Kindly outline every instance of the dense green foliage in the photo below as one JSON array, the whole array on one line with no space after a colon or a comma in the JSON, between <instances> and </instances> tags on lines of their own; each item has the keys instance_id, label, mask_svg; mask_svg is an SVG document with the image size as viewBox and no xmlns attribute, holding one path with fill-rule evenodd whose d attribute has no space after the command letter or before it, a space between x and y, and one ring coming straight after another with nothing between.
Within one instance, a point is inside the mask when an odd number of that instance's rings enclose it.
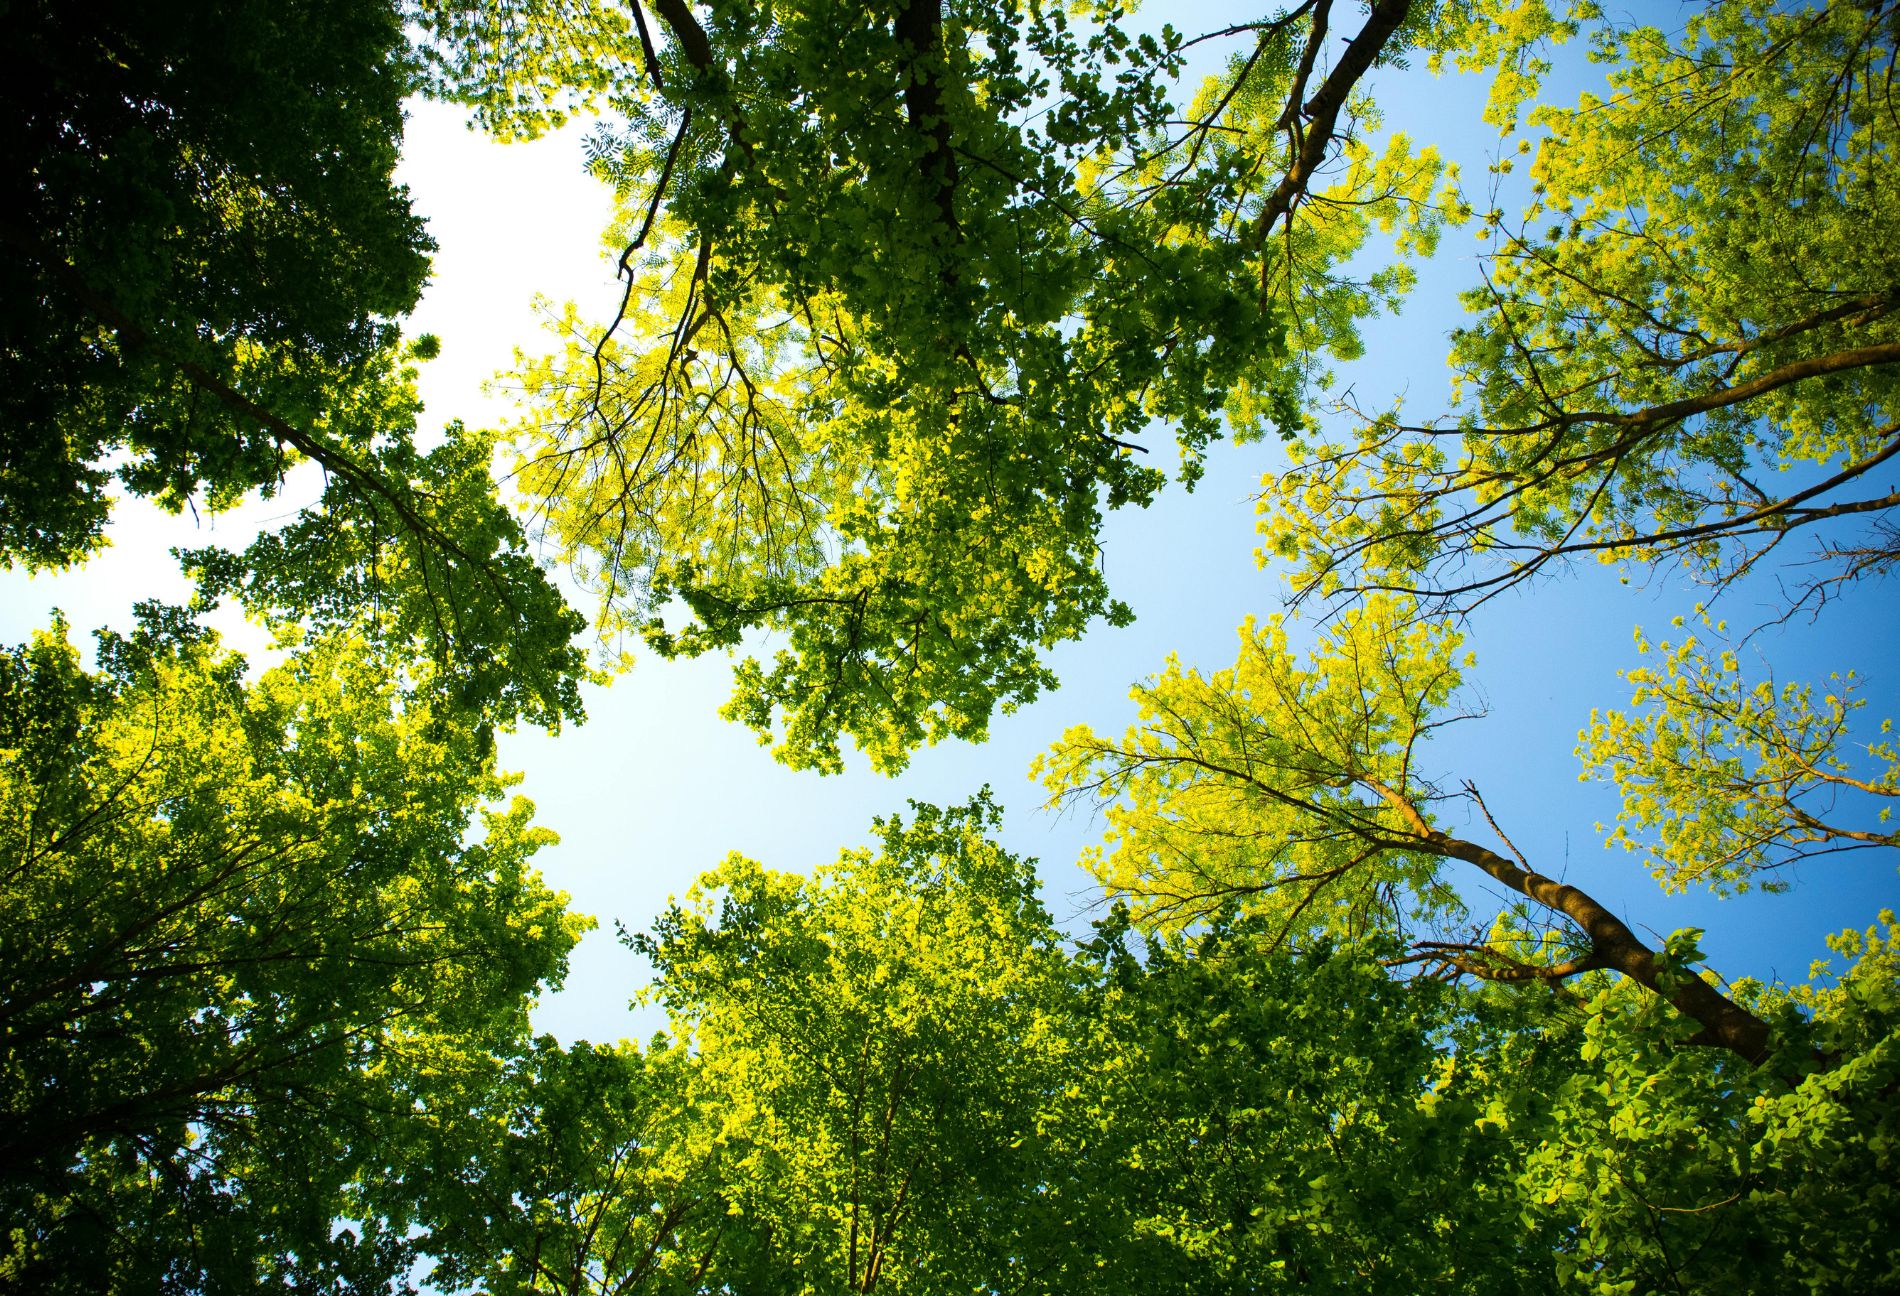
<instances>
[{"instance_id":1,"label":"dense green foliage","mask_svg":"<svg viewBox=\"0 0 1900 1296\"><path fill-rule=\"evenodd\" d=\"M674 1036L695 1051L701 1077L744 1153L725 1187L742 1265L728 1280L736 1290L775 1284L791 1273L820 1291L969 1286L973 1274L1007 1274L1018 1229L1034 1229L1033 1185L1040 1169L1028 1147L1040 1101L1057 1081L1063 960L1029 866L983 839L996 814L980 803L957 812L918 806L913 822L881 821L877 851L850 852L809 878L769 871L738 857L703 877L685 907L671 909L639 943L655 969L654 997L666 1007Z\"/></svg>"},{"instance_id":2,"label":"dense green foliage","mask_svg":"<svg viewBox=\"0 0 1900 1296\"><path fill-rule=\"evenodd\" d=\"M1746 990L1752 1004L1828 1052L1834 1064L1795 1082L1717 1051L1684 1047L1652 995L1600 974L1542 1005L1491 982L1474 988L1392 973L1398 943L1314 944L1293 953L1260 918L1221 918L1189 937L1142 939L1121 911L1068 951L1034 898L1031 867L983 840L996 815L983 802L879 823L876 850L850 851L805 879L732 858L641 939L671 1026L645 1048L538 1045L426 1118L405 1164L418 1254L440 1259L442 1284L499 1292L910 1291L1410 1292L1878 1291L1900 1274L1883 1224L1893 1210L1900 1054L1899 937L1890 923L1840 939L1846 974L1789 990Z\"/></svg>"},{"instance_id":3,"label":"dense green foliage","mask_svg":"<svg viewBox=\"0 0 1900 1296\"><path fill-rule=\"evenodd\" d=\"M315 418L335 427L345 445L375 435L378 401L351 418L342 409L395 339L394 319L413 305L427 272L430 245L403 194L389 183L400 141L400 102L407 85L396 10L386 5L168 5L109 3L80 9L54 4L11 5L5 19L21 70L7 85L5 352L5 556L35 565L68 563L100 543L109 507L107 458L126 450L121 486L180 509L201 488L214 508L278 479L289 451L255 416L218 399L219 383L299 424Z\"/></svg>"},{"instance_id":4,"label":"dense green foliage","mask_svg":"<svg viewBox=\"0 0 1900 1296\"><path fill-rule=\"evenodd\" d=\"M1158 424L1173 431L1191 484L1210 439L1293 427L1299 378L1321 348L1354 349L1353 317L1404 283L1393 269L1362 285L1338 270L1375 224L1400 225L1403 249L1429 246L1443 213L1426 203L1440 164L1399 141L1376 158L1355 138L1339 148L1348 165L1300 206L1272 183L1288 146L1281 115L1311 95L1335 116L1365 64L1424 36L1423 15L1382 4L1349 58L1322 82L1303 55L1319 35L1294 20L1261 29L1257 48L1185 107L1166 94L1183 61L1183 37L1070 18L1065 6L886 4L655 6L631 24L603 7L525 1L500 7L430 6L442 83L499 130L532 132L556 115L549 96L569 93L610 113L591 143L596 173L616 187L625 299L605 328L563 319L564 349L522 373L531 412L517 432L521 483L554 541L599 599L603 634L637 633L666 655L733 647L755 626L783 631L785 646L770 662L745 661L727 714L752 726L792 765L837 769L846 735L887 772L939 737L982 738L990 717L1054 686L1043 653L1098 619L1127 620L1100 572L1096 541L1105 510L1150 501L1167 474L1142 460ZM553 87L539 77L586 62L585 79ZM692 610L684 629L662 615L675 596ZM1334 153L1324 119L1310 126L1317 146Z\"/></svg>"},{"instance_id":5,"label":"dense green foliage","mask_svg":"<svg viewBox=\"0 0 1900 1296\"><path fill-rule=\"evenodd\" d=\"M1116 3L446 0L128 5L0 13L25 70L7 83L0 312L0 561L38 570L76 564L104 543L113 490L209 511L282 490L300 460L327 474L320 500L246 549L181 554L200 591L189 609L147 606L84 667L63 623L0 656L0 1290L674 1293L1863 1292L1900 1289L1900 932L1889 909L1801 982L1724 981L1689 928L1658 937L1520 851L1472 784L1450 793L1433 738L1474 713L1478 603L1579 553L1733 584L1798 529L1822 537L1813 609L1891 567L1895 289L1894 72L1900 5L1719 0L1668 31L1531 0L1305 0L1201 38L1132 25ZM1171 434L1189 486L1217 436L1286 445L1262 496L1264 549L1323 620L1250 619L1230 669L1169 661L1120 738L1072 727L1038 765L1051 796L1100 807L1108 841L1088 857L1110 910L1085 938L1057 929L988 797L876 821L871 844L800 875L732 855L628 942L668 1023L644 1045L532 1039L527 1014L587 925L529 866L551 838L494 763L495 728L579 718L580 628L528 548L545 542L596 598L595 631L681 656L781 639L773 660L743 659L729 708L793 767L838 770L850 742L880 771L1054 687L1046 652L1100 618L1121 623L1096 550L1108 510L1151 502L1168 474L1139 456ZM1824 686L1777 678L1698 605L1629 672L1630 708L1597 710L1577 752L1621 797L1620 844L1667 890L1786 889L1810 857L1891 850L1900 760L1847 673ZM502 137L597 112L589 165L614 188L623 300L604 325L565 311L555 354L522 362L523 418L511 428L420 436L414 369L437 344L400 339L431 246L392 175L406 93L453 98ZM1436 423L1328 404L1329 364L1359 354L1361 322L1400 300L1447 226L1476 219L1487 248L1450 354L1460 405ZM1417 57L1490 75L1493 119L1532 168L1523 211L1476 210L1432 147L1382 130L1370 87ZM1587 34L1609 83L1571 108L1536 101L1552 42ZM231 595L275 629L280 665L254 673L196 620ZM512 454L520 515L497 494L496 455ZM1224 57L1199 85L1176 86L1212 42Z\"/></svg>"},{"instance_id":6,"label":"dense green foliage","mask_svg":"<svg viewBox=\"0 0 1900 1296\"><path fill-rule=\"evenodd\" d=\"M568 642L579 626L529 554L521 527L494 497L488 439L453 428L437 450L418 449L413 361L435 355L435 338L402 343L398 325L425 283L432 246L392 174L400 141L402 99L416 83L398 6L390 2L161 4L112 2L80 8L51 2L10 6L2 20L21 69L0 91L10 128L0 158L0 245L0 567L50 568L74 563L101 546L115 488L174 510L223 511L254 491L275 494L295 462L312 460L325 476L320 500L241 556L209 550L190 555L209 598L236 591L250 610L329 625L358 624L369 605L395 651L433 657L465 703L486 709L497 723L578 718L582 660Z\"/></svg>"},{"instance_id":7,"label":"dense green foliage","mask_svg":"<svg viewBox=\"0 0 1900 1296\"><path fill-rule=\"evenodd\" d=\"M530 826L528 805L492 806L505 787L473 726L419 700L358 639L325 638L247 686L243 662L202 639L175 640L155 629L133 641L106 640L107 671L90 675L58 632L0 656L0 896L0 1105L1 1193L9 1230L0 1253L0 1284L23 1291L157 1290L175 1279L236 1290L275 1279L311 1285L341 1277L380 1286L401 1254L400 1236L336 1234L352 1180L375 1171L389 1116L457 1050L491 1051L525 1035L528 996L559 978L581 925L528 866L552 834Z\"/></svg>"}]
</instances>

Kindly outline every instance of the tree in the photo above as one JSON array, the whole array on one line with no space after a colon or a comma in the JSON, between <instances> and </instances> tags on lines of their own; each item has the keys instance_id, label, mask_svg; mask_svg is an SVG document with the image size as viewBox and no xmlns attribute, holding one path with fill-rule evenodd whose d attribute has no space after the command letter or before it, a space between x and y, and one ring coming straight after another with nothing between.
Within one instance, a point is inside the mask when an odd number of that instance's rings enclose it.
<instances>
[{"instance_id":1,"label":"tree","mask_svg":"<svg viewBox=\"0 0 1900 1296\"><path fill-rule=\"evenodd\" d=\"M510 6L427 5L438 91L463 99L495 130L531 133L581 103L612 112L591 143L595 172L616 186L624 300L604 328L564 315L565 350L526 368L519 479L545 533L597 595L605 634L639 633L662 655L735 647L755 627L783 632L786 645L769 663L743 662L729 709L794 765L838 769L846 735L882 770L944 735L980 740L991 717L1055 684L1041 655L1097 618L1127 620L1099 571L1096 536L1105 509L1149 502L1165 475L1139 461L1151 423L1173 426L1190 484L1223 419L1240 436L1294 424L1298 383L1322 345L1350 353L1355 319L1405 286L1398 267L1359 281L1340 269L1376 224L1397 232L1401 249L1428 249L1445 214L1431 199L1441 164L1401 140L1376 157L1359 136L1369 109L1353 90L1370 66L1434 34L1426 7L1382 0L1335 58L1325 2L1211 35L1245 49L1187 105L1169 101L1190 42L1172 30L1132 35L1114 5L1073 26L1065 6L941 5L632 5L629 22L604 6L523 0Z\"/></svg>"},{"instance_id":2,"label":"tree","mask_svg":"<svg viewBox=\"0 0 1900 1296\"><path fill-rule=\"evenodd\" d=\"M1666 1000L1697 1028L1690 1041L1727 1049L1752 1063L1766 1060L1774 1045L1769 1024L1697 974L1694 932L1678 932L1658 951L1588 893L1537 871L1493 821L1490 825L1509 855L1439 828L1431 811L1442 795L1421 764L1432 731L1461 716L1452 710L1461 680L1460 636L1449 624L1420 621L1406 602L1378 595L1337 617L1304 667L1293 658L1280 620L1242 626L1242 651L1234 668L1207 677L1176 664L1134 693L1141 715L1118 742L1073 728L1037 767L1055 796L1093 796L1105 804L1112 851L1092 861L1109 892L1129 897L1139 917L1178 929L1233 904L1259 914L1277 941L1360 940L1375 932L1431 935L1415 943L1413 959L1479 978L1545 988L1599 968L1616 971ZM1446 940L1435 928L1463 916L1464 905L1443 874L1451 861L1466 864L1518 896L1530 912L1562 929L1532 940L1519 915L1502 912L1483 940ZM1491 822L1476 788L1466 784L1464 796Z\"/></svg>"},{"instance_id":3,"label":"tree","mask_svg":"<svg viewBox=\"0 0 1900 1296\"><path fill-rule=\"evenodd\" d=\"M445 447L418 451L413 362L435 354L433 337L402 344L397 320L415 304L433 248L392 174L400 141L402 97L415 85L400 9L393 1L152 5L115 1L83 10L46 2L12 7L5 23L22 68L0 93L7 119L0 315L0 565L69 566L102 546L113 487L172 509L227 509L251 492L275 493L296 461L314 461L327 478L322 500L242 558L206 551L192 557L216 592L240 590L255 611L338 623L337 598L389 608L381 628L396 644L450 666L462 697L500 723L578 718L583 659L566 642L578 627L527 551L522 531L494 496L487 441L451 428Z\"/></svg>"},{"instance_id":4,"label":"tree","mask_svg":"<svg viewBox=\"0 0 1900 1296\"><path fill-rule=\"evenodd\" d=\"M1292 469L1271 482L1263 501L1266 551L1295 561L1303 594L1380 588L1408 592L1434 606L1467 608L1571 555L1650 565L1673 561L1720 586L1747 572L1791 535L1815 528L1820 568L1799 598L1824 601L1844 583L1892 567L1894 495L1878 477L1900 446L1896 407L1895 142L1900 123L1890 96L1900 9L1891 4L1782 6L1765 0L1726 0L1692 16L1679 34L1603 22L1598 5L1579 2L1561 23L1541 4L1522 6L1460 61L1516 67L1536 40L1592 23L1593 58L1610 64L1608 94L1585 94L1574 108L1538 105L1515 152L1532 155L1530 197L1519 221L1490 210L1483 283L1464 296L1473 321L1453 334L1451 362L1462 401L1450 418L1409 424L1395 410L1361 415L1351 436L1301 438ZM1521 72L1498 77L1493 111L1508 133L1537 79Z\"/></svg>"},{"instance_id":5,"label":"tree","mask_svg":"<svg viewBox=\"0 0 1900 1296\"><path fill-rule=\"evenodd\" d=\"M809 878L769 872L737 856L702 878L684 905L671 908L637 944L656 969L650 995L666 1006L674 1033L699 1058L703 1101L715 1103L728 1147L723 1190L729 1215L713 1280L749 1290L944 1291L1034 1281L1013 1268L1013 1241L1046 1217L1036 1199L1038 1114L1061 1075L1069 974L1052 925L1035 896L1032 868L985 839L997 812L981 797L953 810L914 804L912 820L878 820L876 850L848 851Z\"/></svg>"},{"instance_id":6,"label":"tree","mask_svg":"<svg viewBox=\"0 0 1900 1296\"><path fill-rule=\"evenodd\" d=\"M413 663L400 674L357 637L324 637L247 686L242 663L178 615L150 612L139 636L102 638L103 674L85 673L60 628L0 657L0 851L6 920L0 927L1 1207L6 1221L3 1281L24 1290L249 1288L260 1282L384 1284L407 1265L403 1233L337 1229L353 1218L345 1187L371 1171L405 1113L401 1078L428 1077L453 1050L503 1049L524 1031L528 997L563 974L567 952L585 926L528 866L552 834L531 826L526 802L490 807L506 786L470 716L428 703L430 683Z\"/></svg>"},{"instance_id":7,"label":"tree","mask_svg":"<svg viewBox=\"0 0 1900 1296\"><path fill-rule=\"evenodd\" d=\"M106 458L122 448L130 461L116 472L123 487L181 509L201 487L214 507L278 480L290 450L243 400L301 419L321 415L396 335L392 320L412 306L427 271L430 243L389 176L396 159L405 76L399 18L392 6L98 6L82 16L55 4L10 11L8 32L26 57L9 86L6 319L7 557L37 566L69 564L99 544L108 509Z\"/></svg>"},{"instance_id":8,"label":"tree","mask_svg":"<svg viewBox=\"0 0 1900 1296\"><path fill-rule=\"evenodd\" d=\"M720 1245L733 1225L723 1178L740 1152L726 1149L734 1136L701 1089L699 1060L661 1036L644 1052L637 1044L559 1046L545 1036L513 1056L473 1058L449 1101L437 1100L405 1127L399 1173L366 1195L366 1204L399 1233L417 1232L416 1249L431 1262L430 1282L442 1291L475 1287L495 1294L549 1290L568 1296L601 1293L707 1292Z\"/></svg>"}]
</instances>

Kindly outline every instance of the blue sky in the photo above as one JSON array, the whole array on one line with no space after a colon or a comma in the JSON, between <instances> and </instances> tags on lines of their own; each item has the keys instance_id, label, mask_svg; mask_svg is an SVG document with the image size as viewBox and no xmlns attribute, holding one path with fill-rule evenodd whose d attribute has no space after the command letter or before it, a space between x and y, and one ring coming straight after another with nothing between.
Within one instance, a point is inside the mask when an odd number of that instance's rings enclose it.
<instances>
[{"instance_id":1,"label":"blue sky","mask_svg":"<svg viewBox=\"0 0 1900 1296\"><path fill-rule=\"evenodd\" d=\"M532 730L504 737L500 754L563 842L540 856L545 875L603 924L578 950L566 990L542 1004L536 1021L564 1038L610 1039L659 1024L626 1008L644 969L612 936L616 920L636 929L730 850L779 868L804 869L866 839L872 816L902 810L907 798L950 804L989 784L1006 812L1005 845L1042 860L1050 909L1081 924L1094 898L1072 861L1100 832L1087 812L1049 812L1025 774L1032 758L1074 722L1118 733L1132 716L1128 685L1158 669L1169 652L1209 670L1232 663L1240 621L1278 609L1283 582L1254 563L1254 493L1280 460L1277 446L1220 447L1192 496L1172 487L1152 509L1113 517L1102 541L1108 578L1139 619L1124 630L1104 626L1053 654L1062 689L995 723L987 745L948 744L921 752L900 779L879 778L858 763L831 779L780 768L745 730L717 719L731 670L725 658L670 663L644 656L629 675L588 695L589 724L552 737ZM1450 787L1471 778L1533 865L1582 885L1650 933L1703 925L1711 964L1726 974L1803 976L1827 932L1867 923L1876 909L1900 901L1891 852L1864 852L1808 865L1791 896L1664 897L1630 856L1605 851L1593 826L1616 812L1610 790L1578 783L1574 738L1593 708L1628 700L1615 672L1634 664L1633 627L1662 631L1698 594L1667 575L1625 585L1614 571L1588 566L1495 600L1481 610L1468 639L1480 658L1473 691L1489 714L1447 732L1433 767ZM425 103L414 106L402 173L440 246L433 281L411 328L440 335L444 354L424 372L425 425L457 418L488 426L508 416L506 394L481 391L516 349L542 346L532 298L579 301L583 315L608 315L618 295L598 237L608 211L606 192L583 176L577 128L530 144L496 145L465 129L458 111ZM294 508L307 481L280 500L197 522L123 504L110 551L79 571L36 579L0 572L0 638L16 643L61 606L80 634L100 624L124 624L135 599L184 596L168 548L216 539L229 545ZM1454 294L1476 277L1471 236L1454 231L1403 314L1366 327L1367 358L1341 374L1364 394L1404 390L1414 411L1443 407L1445 332L1459 321ZM1817 623L1793 622L1755 640L1782 679L1821 679L1834 670L1860 669L1871 716L1900 715L1900 677L1893 650L1900 614L1888 589L1854 590ZM1479 187L1491 134L1477 119L1483 87L1468 79L1435 80L1420 67L1379 83L1388 126L1444 143ZM1775 585L1760 580L1733 590L1717 610L1744 626L1773 616ZM241 645L257 642L255 631L227 618L226 632Z\"/></svg>"}]
</instances>

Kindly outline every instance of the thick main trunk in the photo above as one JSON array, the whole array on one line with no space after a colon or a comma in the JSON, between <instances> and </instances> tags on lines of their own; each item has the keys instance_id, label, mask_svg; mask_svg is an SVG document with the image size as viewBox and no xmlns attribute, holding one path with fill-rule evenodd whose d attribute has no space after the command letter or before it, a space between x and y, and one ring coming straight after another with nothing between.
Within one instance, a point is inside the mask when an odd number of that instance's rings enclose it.
<instances>
[{"instance_id":1,"label":"thick main trunk","mask_svg":"<svg viewBox=\"0 0 1900 1296\"><path fill-rule=\"evenodd\" d=\"M1691 972L1672 977L1665 988L1656 952L1644 944L1624 922L1579 888L1526 869L1480 845L1432 830L1429 839L1437 853L1472 864L1499 882L1573 921L1590 939L1593 957L1604 967L1618 971L1666 999L1679 1011L1703 1027L1692 1042L1727 1048L1752 1063L1764 1061L1771 1046L1769 1025Z\"/></svg>"},{"instance_id":2,"label":"thick main trunk","mask_svg":"<svg viewBox=\"0 0 1900 1296\"><path fill-rule=\"evenodd\" d=\"M952 148L950 122L944 106L942 91L942 28L940 0L911 0L894 23L894 34L909 53L908 78L903 93L907 122L912 130L928 141L928 148L918 161L923 190L936 209L949 242L954 243L960 231L954 208L954 195L958 180L957 162Z\"/></svg>"},{"instance_id":3,"label":"thick main trunk","mask_svg":"<svg viewBox=\"0 0 1900 1296\"><path fill-rule=\"evenodd\" d=\"M687 0L653 0L654 7L691 64L701 72L710 71L714 65L714 55L708 35L693 13Z\"/></svg>"},{"instance_id":4,"label":"thick main trunk","mask_svg":"<svg viewBox=\"0 0 1900 1296\"><path fill-rule=\"evenodd\" d=\"M1469 863L1512 890L1565 917L1582 930L1591 943L1591 962L1623 974L1662 997L1703 1028L1691 1042L1725 1048L1756 1065L1771 1051L1771 1031L1769 1025L1691 972L1664 979L1656 951L1644 944L1625 923L1584 891L1531 870L1478 844L1457 838L1434 828L1413 803L1393 789L1367 780L1367 784L1397 811L1421 848L1433 854Z\"/></svg>"}]
</instances>

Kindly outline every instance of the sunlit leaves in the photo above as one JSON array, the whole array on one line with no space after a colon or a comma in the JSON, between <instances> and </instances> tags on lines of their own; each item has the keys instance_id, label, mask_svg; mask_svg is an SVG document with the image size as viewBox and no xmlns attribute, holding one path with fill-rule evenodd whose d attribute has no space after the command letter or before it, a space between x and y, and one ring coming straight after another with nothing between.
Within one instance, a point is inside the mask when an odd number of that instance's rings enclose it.
<instances>
[{"instance_id":1,"label":"sunlit leaves","mask_svg":"<svg viewBox=\"0 0 1900 1296\"><path fill-rule=\"evenodd\" d=\"M1823 697L1807 684L1782 683L1747 665L1749 649L1730 646L1705 616L1701 632L1653 644L1639 633L1638 651L1658 661L1627 671L1635 711L1595 711L1578 747L1590 774L1614 781L1622 795L1621 822L1608 843L1644 852L1646 865L1668 891L1701 884L1722 892L1787 888L1775 869L1808 856L1900 844L1885 806L1900 795L1900 762L1883 721L1880 740L1866 741L1850 725L1863 705L1853 673L1832 678Z\"/></svg>"},{"instance_id":2,"label":"sunlit leaves","mask_svg":"<svg viewBox=\"0 0 1900 1296\"><path fill-rule=\"evenodd\" d=\"M1361 426L1356 436L1312 438L1262 500L1268 552L1296 560L1301 590L1395 586L1467 606L1566 553L1645 562L1674 559L1716 583L1742 574L1793 531L1820 525L1826 566L1810 588L1823 597L1842 581L1886 568L1893 551L1883 518L1895 503L1875 471L1895 449L1895 272L1883 234L1892 212L1894 118L1883 97L1894 57L1889 8L1788 8L1750 1L1714 5L1676 34L1597 22L1591 29L1609 84L1571 107L1537 106L1516 152L1531 155L1529 200L1518 223L1490 214L1483 282L1465 295L1472 322L1452 335L1457 416L1407 427L1396 413L1348 411ZM1504 118L1536 80L1523 61L1539 40L1575 30L1592 6L1560 22L1537 3L1506 7L1463 59L1501 59ZM1863 515L1876 521L1871 535L1850 530ZM1316 509L1305 496L1316 485L1327 493Z\"/></svg>"},{"instance_id":3,"label":"sunlit leaves","mask_svg":"<svg viewBox=\"0 0 1900 1296\"><path fill-rule=\"evenodd\" d=\"M657 970L651 995L666 1006L675 1032L698 1057L703 1101L716 1104L730 1159L723 1187L737 1232L752 1237L734 1258L818 1290L945 1290L1006 1265L1009 1214L1034 1200L1034 1126L1065 1051L1067 970L1027 865L985 839L996 812L982 798L957 810L915 805L912 821L880 820L876 850L849 851L807 880L733 856L638 942Z\"/></svg>"},{"instance_id":4,"label":"sunlit leaves","mask_svg":"<svg viewBox=\"0 0 1900 1296\"><path fill-rule=\"evenodd\" d=\"M1407 850L1414 828L1379 789L1408 800L1430 796L1430 785L1416 764L1420 745L1439 724L1460 680L1459 637L1450 627L1411 621L1409 607L1390 599L1373 599L1364 610L1341 615L1304 664L1295 658L1281 619L1242 626L1240 656L1234 668L1205 676L1176 664L1133 692L1141 716L1119 742L1073 728L1037 767L1053 795L1093 797L1105 803L1109 850L1091 864L1110 893L1126 897L1137 915L1176 927L1233 907L1258 915L1283 938L1318 933L1358 937L1375 924L1456 910L1452 893L1437 880L1439 860Z\"/></svg>"},{"instance_id":5,"label":"sunlit leaves","mask_svg":"<svg viewBox=\"0 0 1900 1296\"><path fill-rule=\"evenodd\" d=\"M1320 378L1319 354L1356 355L1358 319L1397 300L1411 280L1401 264L1355 278L1341 270L1376 227L1392 235L1402 257L1429 251L1443 222L1462 215L1437 155L1398 136L1377 156L1361 137L1378 126L1369 104L1355 96L1347 122L1280 228L1260 228L1302 94L1302 53L1321 30L1304 10L1232 35L1257 47L1177 108L1171 80L1183 64L1179 33L1131 35L1111 10L1078 21L1059 8L808 5L656 9L653 64L632 32L598 95L613 113L590 147L590 167L615 186L627 303L608 326L562 315L563 351L523 368L522 480L546 534L597 598L611 657L631 629L668 655L772 646L740 664L728 716L750 725L791 765L839 769L847 739L885 771L944 736L980 740L991 718L1053 687L1044 655L1097 619L1126 620L1102 578L1096 540L1106 510L1149 502L1166 470L1143 459L1160 427L1173 433L1189 483L1213 437L1293 431L1300 383ZM542 120L531 71L479 58L449 78L526 130ZM527 5L536 50L557 39L564 9ZM1399 44L1424 38L1428 15L1405 23Z\"/></svg>"}]
</instances>

